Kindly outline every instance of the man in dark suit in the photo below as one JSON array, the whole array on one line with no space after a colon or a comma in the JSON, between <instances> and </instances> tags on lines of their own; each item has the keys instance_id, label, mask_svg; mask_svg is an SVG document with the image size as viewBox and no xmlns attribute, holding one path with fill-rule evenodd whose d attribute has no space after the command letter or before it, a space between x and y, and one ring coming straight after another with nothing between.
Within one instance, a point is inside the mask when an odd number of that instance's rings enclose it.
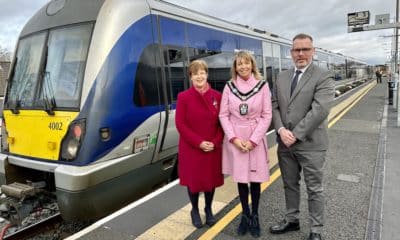
<instances>
[{"instance_id":1,"label":"man in dark suit","mask_svg":"<svg viewBox=\"0 0 400 240\"><path fill-rule=\"evenodd\" d=\"M333 75L313 64L312 62L315 51L312 37L305 34L298 34L293 39L291 54L295 67L286 71L281 72L274 83L272 99L273 115L273 121L275 129L278 134L278 158L284 186L286 205L286 216L282 222L270 227L270 233L277 234L299 230L300 174L302 170L307 189L309 214L311 222L311 229L308 240L321 240L321 231L324 224L324 201L322 181L323 177L323 167L328 146L327 123L327 117L334 98L334 88Z\"/></svg>"}]
</instances>

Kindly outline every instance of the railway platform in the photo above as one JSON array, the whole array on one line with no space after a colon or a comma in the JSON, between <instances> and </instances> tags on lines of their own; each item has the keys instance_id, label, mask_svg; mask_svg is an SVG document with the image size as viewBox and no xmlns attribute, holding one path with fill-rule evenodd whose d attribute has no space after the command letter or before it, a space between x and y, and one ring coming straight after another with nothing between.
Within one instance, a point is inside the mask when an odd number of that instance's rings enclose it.
<instances>
[{"instance_id":1,"label":"railway platform","mask_svg":"<svg viewBox=\"0 0 400 240\"><path fill-rule=\"evenodd\" d=\"M383 84L377 84L372 81L360 90L340 101L332 110L329 123L329 138L330 144L326 160L324 184L326 200L326 223L322 234L325 240L369 239L399 239L400 229L397 225L400 214L400 189L398 185L400 181L400 128L396 126L396 110L388 104L386 78ZM253 239L252 235L237 236L236 229L240 220L241 209L237 194L236 185L228 176L223 187L217 189L213 209L218 221L214 226L197 229L190 224L190 206L185 188L179 185L177 181L169 184L147 196L98 221L67 239L86 239L90 240L105 239ZM296 239L306 239L309 233L309 224L304 181L302 185L300 230L281 235L273 235L269 233L269 227L283 218L285 205L283 188L276 157L276 147L271 147L270 152L271 178L269 182L262 185L262 193L260 201L260 213L261 239L279 240ZM273 133L267 139L274 141ZM347 106L339 108L343 103ZM201 198L200 205L205 202ZM204 222L204 213L201 214Z\"/></svg>"}]
</instances>

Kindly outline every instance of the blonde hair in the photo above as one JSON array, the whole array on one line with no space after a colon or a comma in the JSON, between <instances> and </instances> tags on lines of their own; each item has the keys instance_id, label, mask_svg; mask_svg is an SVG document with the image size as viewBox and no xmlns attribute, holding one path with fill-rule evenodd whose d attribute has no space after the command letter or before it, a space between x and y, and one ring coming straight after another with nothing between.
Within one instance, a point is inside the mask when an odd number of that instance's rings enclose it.
<instances>
[{"instance_id":1,"label":"blonde hair","mask_svg":"<svg viewBox=\"0 0 400 240\"><path fill-rule=\"evenodd\" d=\"M231 76L233 80L237 79L237 71L236 66L238 59L242 59L246 61L250 61L252 65L252 72L254 76L257 80L261 80L262 78L262 76L259 71L257 67L257 64L255 59L254 56L247 51L240 51L236 53L234 59L231 69Z\"/></svg>"},{"instance_id":2,"label":"blonde hair","mask_svg":"<svg viewBox=\"0 0 400 240\"><path fill-rule=\"evenodd\" d=\"M191 62L188 68L188 74L190 78L193 73L197 73L200 70L205 70L205 71L208 75L208 67L207 63L203 60L195 60Z\"/></svg>"}]
</instances>

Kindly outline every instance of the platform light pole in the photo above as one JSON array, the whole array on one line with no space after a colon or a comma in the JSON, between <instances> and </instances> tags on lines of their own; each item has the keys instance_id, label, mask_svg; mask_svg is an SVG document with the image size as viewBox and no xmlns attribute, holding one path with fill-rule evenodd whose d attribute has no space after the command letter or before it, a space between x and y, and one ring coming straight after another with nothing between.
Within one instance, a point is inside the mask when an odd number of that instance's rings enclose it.
<instances>
[{"instance_id":1,"label":"platform light pole","mask_svg":"<svg viewBox=\"0 0 400 240\"><path fill-rule=\"evenodd\" d=\"M398 28L400 27L399 16L399 2L400 0L396 0L396 15L394 23L389 23L389 14L379 15L378 16L383 18L381 19L373 25L369 25L370 17L370 12L366 11L350 13L348 15L348 33L354 32L367 31L394 28L395 35L394 40L395 44L394 59L393 58L394 65L393 69L392 78L394 86L393 93L393 106L396 111L397 109L397 127L400 127L400 89L399 82L398 45Z\"/></svg>"}]
</instances>

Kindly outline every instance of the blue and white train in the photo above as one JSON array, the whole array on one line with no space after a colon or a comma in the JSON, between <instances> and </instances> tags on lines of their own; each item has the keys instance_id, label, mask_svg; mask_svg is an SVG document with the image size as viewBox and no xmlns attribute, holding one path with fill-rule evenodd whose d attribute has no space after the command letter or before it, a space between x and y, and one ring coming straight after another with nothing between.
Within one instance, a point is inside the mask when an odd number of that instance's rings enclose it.
<instances>
[{"instance_id":1,"label":"blue and white train","mask_svg":"<svg viewBox=\"0 0 400 240\"><path fill-rule=\"evenodd\" d=\"M191 85L185 70L192 59L204 59L209 65L209 81L214 88L221 90L230 76L229 72L234 53L239 50L247 50L253 53L263 74L270 84L280 71L290 67L290 41L273 34L215 18L162 1L152 0L53 0L37 12L24 27L20 35L7 86L3 113L2 144L0 156L0 184L18 182L45 182L47 190L55 194L62 216L66 219L93 219L103 216L141 196L176 176L178 134L174 125L175 110L177 94ZM318 48L315 63L334 72L337 80L356 77L367 73L365 63Z\"/></svg>"}]
</instances>

